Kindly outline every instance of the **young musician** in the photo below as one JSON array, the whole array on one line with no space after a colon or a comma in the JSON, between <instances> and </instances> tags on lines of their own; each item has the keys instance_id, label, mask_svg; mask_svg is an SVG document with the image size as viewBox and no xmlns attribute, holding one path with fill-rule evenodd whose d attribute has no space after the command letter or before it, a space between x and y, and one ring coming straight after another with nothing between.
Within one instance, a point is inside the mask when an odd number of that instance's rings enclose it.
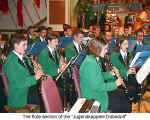
<instances>
[{"instance_id":1,"label":"young musician","mask_svg":"<svg viewBox=\"0 0 150 120\"><path fill-rule=\"evenodd\" d=\"M68 46L73 40L72 33L73 35L72 27L68 25L64 28L64 36L60 38L59 42L59 46L58 44L59 48L64 48Z\"/></svg>"},{"instance_id":2,"label":"young musician","mask_svg":"<svg viewBox=\"0 0 150 120\"><path fill-rule=\"evenodd\" d=\"M14 50L8 56L4 66L4 69L9 81L9 87L8 104L9 106L15 108L20 108L24 107L28 104L39 104L40 106L40 100L38 92L37 84L37 80L39 80L43 74L44 73L39 70L38 69L36 73L34 73L34 69L32 63L30 59L25 53L25 52L27 48L27 40L21 35L16 35L11 39L13 46Z\"/></svg>"},{"instance_id":3,"label":"young musician","mask_svg":"<svg viewBox=\"0 0 150 120\"><path fill-rule=\"evenodd\" d=\"M61 58L61 56L57 48L58 43L58 39L57 36L53 35L48 35L46 39L48 43L47 47L42 50L38 57L38 60L39 62L42 66L44 73L49 75L54 78L55 77L56 77L61 70L62 65L64 65L63 58Z\"/></svg>"},{"instance_id":4,"label":"young musician","mask_svg":"<svg viewBox=\"0 0 150 120\"><path fill-rule=\"evenodd\" d=\"M116 46L117 41L116 40L112 40L112 34L113 36L112 31L105 31L104 34L104 40L105 40L110 44L109 49L109 53L113 52Z\"/></svg>"},{"instance_id":5,"label":"young musician","mask_svg":"<svg viewBox=\"0 0 150 120\"><path fill-rule=\"evenodd\" d=\"M70 59L71 61L71 58L78 55L82 50L82 46L81 46L84 36L83 32L79 31L75 31L77 32L74 32L73 37L74 38L73 42L69 44L66 48L65 55L67 63Z\"/></svg>"},{"instance_id":6,"label":"young musician","mask_svg":"<svg viewBox=\"0 0 150 120\"><path fill-rule=\"evenodd\" d=\"M150 45L150 44L149 40L144 38L144 33L143 29L139 29L136 33L136 38L137 42L136 45L139 46Z\"/></svg>"},{"instance_id":7,"label":"young musician","mask_svg":"<svg viewBox=\"0 0 150 120\"><path fill-rule=\"evenodd\" d=\"M45 26L41 26L39 29L39 33L40 35L37 39L36 41L39 42L44 42L46 40L47 34L47 28Z\"/></svg>"},{"instance_id":8,"label":"young musician","mask_svg":"<svg viewBox=\"0 0 150 120\"><path fill-rule=\"evenodd\" d=\"M94 31L95 37L96 39L100 39L102 37L101 32L102 34L101 29L99 25L95 25L97 26L94 26Z\"/></svg>"},{"instance_id":9,"label":"young musician","mask_svg":"<svg viewBox=\"0 0 150 120\"><path fill-rule=\"evenodd\" d=\"M132 84L134 86L138 85L137 84L136 80L132 76L132 79L126 79L128 75L133 74L131 75L136 74L136 69L134 68L129 68L130 61L133 57L133 54L128 52L129 44L129 39L127 38L123 38L125 39L121 40L119 46L116 50L116 52L112 53L112 55L110 59L113 65L119 69L120 73L120 74L122 77L127 83L128 85L129 83ZM119 89L114 92L109 93L110 99L110 104L117 104L116 107L117 108L113 110L116 112L127 112L125 113L131 112L131 104L128 100L127 97L128 97L130 93L126 97L123 91L123 89L119 88L121 89ZM125 105L124 108L125 109L120 109L121 107L118 106L122 106L123 108L123 104ZM118 98L120 102L116 101L117 97ZM116 93L119 93L119 95L116 95ZM128 88L127 88L128 90L130 89ZM132 90L131 88L130 90Z\"/></svg>"},{"instance_id":10,"label":"young musician","mask_svg":"<svg viewBox=\"0 0 150 120\"><path fill-rule=\"evenodd\" d=\"M27 30L28 34L28 44L31 45L35 42L37 42L34 36L35 32L35 27L31 26L29 26Z\"/></svg>"},{"instance_id":11,"label":"young musician","mask_svg":"<svg viewBox=\"0 0 150 120\"><path fill-rule=\"evenodd\" d=\"M60 71L61 72L66 64L65 63L64 59L63 58L59 52L57 48L58 43L58 39L57 36L53 35L48 35L46 39L48 44L47 47L42 50L38 57L38 61L40 65L41 64L42 67L44 72L46 75L50 75L54 80ZM61 80L56 81L56 83L59 89L62 100L64 99L63 96L64 92L63 87L64 87L63 80L59 79Z\"/></svg>"},{"instance_id":12,"label":"young musician","mask_svg":"<svg viewBox=\"0 0 150 120\"><path fill-rule=\"evenodd\" d=\"M117 47L115 51L116 52L113 52L110 59L111 59L112 64L120 70L120 74L123 75L121 76L125 78L127 75L127 73L130 74L133 72L134 73L136 72L132 69L134 68L129 69L129 63L130 65L129 61L134 58L133 57L134 54L130 52L128 52L129 44L129 39L127 38L122 39L124 40L120 40L119 45L118 49Z\"/></svg>"},{"instance_id":13,"label":"young musician","mask_svg":"<svg viewBox=\"0 0 150 120\"><path fill-rule=\"evenodd\" d=\"M107 53L109 48L109 44L108 43L104 41L93 40L89 43L88 48L89 48L87 54L88 54L80 67L80 81L82 96L88 99L93 99L99 101L101 104L101 112L106 112L108 109L109 104L108 103L109 100L108 95L108 91L112 91L118 88L116 87L119 86L122 84L122 79L118 78L115 82L111 81L112 82L108 81L106 84L105 80L106 80L102 71L102 67L100 63L99 65L98 59L104 58L106 54Z\"/></svg>"}]
</instances>

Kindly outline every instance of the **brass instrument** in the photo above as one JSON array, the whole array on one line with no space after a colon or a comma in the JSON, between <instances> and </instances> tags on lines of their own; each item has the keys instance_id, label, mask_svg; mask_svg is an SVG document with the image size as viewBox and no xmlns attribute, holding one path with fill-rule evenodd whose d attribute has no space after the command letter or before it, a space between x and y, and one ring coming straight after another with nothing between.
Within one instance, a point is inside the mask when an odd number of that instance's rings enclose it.
<instances>
[{"instance_id":1,"label":"brass instrument","mask_svg":"<svg viewBox=\"0 0 150 120\"><path fill-rule=\"evenodd\" d=\"M35 74L39 72L42 72L43 73L40 78L39 80L38 89L38 90L40 97L41 102L40 107L40 113L44 113L45 111L43 98L42 100L42 81L47 79L47 75L44 74L42 67L37 61L38 60L36 60L34 55L30 55L28 51L26 51L27 56L30 57L32 63L34 68L34 72Z\"/></svg>"},{"instance_id":2,"label":"brass instrument","mask_svg":"<svg viewBox=\"0 0 150 120\"><path fill-rule=\"evenodd\" d=\"M43 73L43 76L42 74L40 80L45 80L46 75L44 73L42 67L34 58L34 56L30 56L30 58L33 64L34 68L34 72L35 74L39 72Z\"/></svg>"}]
</instances>

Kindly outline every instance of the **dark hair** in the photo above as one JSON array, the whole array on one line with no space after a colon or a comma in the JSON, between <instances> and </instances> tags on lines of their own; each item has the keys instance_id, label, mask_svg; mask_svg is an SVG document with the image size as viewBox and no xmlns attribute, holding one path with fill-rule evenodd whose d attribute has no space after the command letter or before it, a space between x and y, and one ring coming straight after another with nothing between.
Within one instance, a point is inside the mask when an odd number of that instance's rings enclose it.
<instances>
[{"instance_id":1,"label":"dark hair","mask_svg":"<svg viewBox=\"0 0 150 120\"><path fill-rule=\"evenodd\" d=\"M32 29L36 28L33 26L29 26L27 30L27 31L31 29Z\"/></svg>"},{"instance_id":2,"label":"dark hair","mask_svg":"<svg viewBox=\"0 0 150 120\"><path fill-rule=\"evenodd\" d=\"M52 27L48 27L47 30L52 30Z\"/></svg>"},{"instance_id":3,"label":"dark hair","mask_svg":"<svg viewBox=\"0 0 150 120\"><path fill-rule=\"evenodd\" d=\"M76 30L73 34L73 38L74 36L78 36L79 34L83 34L84 36L84 32L79 30L77 32Z\"/></svg>"},{"instance_id":4,"label":"dark hair","mask_svg":"<svg viewBox=\"0 0 150 120\"><path fill-rule=\"evenodd\" d=\"M99 55L101 52L103 47L108 44L108 42L103 40L104 39L99 40L93 39L95 40L91 40L88 44L87 54L90 55L91 54L95 56L95 57L99 57Z\"/></svg>"},{"instance_id":5,"label":"dark hair","mask_svg":"<svg viewBox=\"0 0 150 120\"><path fill-rule=\"evenodd\" d=\"M105 28L107 25L109 28L110 29L106 31L111 31L111 26L109 24L105 24Z\"/></svg>"},{"instance_id":6,"label":"dark hair","mask_svg":"<svg viewBox=\"0 0 150 120\"><path fill-rule=\"evenodd\" d=\"M23 41L26 41L27 40L23 34L16 34L12 36L11 40L11 44L14 46L15 43L19 43Z\"/></svg>"},{"instance_id":7,"label":"dark hair","mask_svg":"<svg viewBox=\"0 0 150 120\"><path fill-rule=\"evenodd\" d=\"M15 33L18 34L27 34L27 31L23 29L21 30L19 30Z\"/></svg>"},{"instance_id":8,"label":"dark hair","mask_svg":"<svg viewBox=\"0 0 150 120\"><path fill-rule=\"evenodd\" d=\"M40 32L44 30L46 30L48 29L44 26L40 26L38 30L38 32Z\"/></svg>"},{"instance_id":9,"label":"dark hair","mask_svg":"<svg viewBox=\"0 0 150 120\"><path fill-rule=\"evenodd\" d=\"M57 36L53 34L52 36L52 34L48 34L46 38L46 41L51 41L58 38Z\"/></svg>"},{"instance_id":10,"label":"dark hair","mask_svg":"<svg viewBox=\"0 0 150 120\"><path fill-rule=\"evenodd\" d=\"M130 28L126 25L125 27L124 25L124 29L128 29Z\"/></svg>"},{"instance_id":11,"label":"dark hair","mask_svg":"<svg viewBox=\"0 0 150 120\"><path fill-rule=\"evenodd\" d=\"M141 32L143 32L143 29L142 28L140 29L135 32L136 34L136 35Z\"/></svg>"},{"instance_id":12,"label":"dark hair","mask_svg":"<svg viewBox=\"0 0 150 120\"><path fill-rule=\"evenodd\" d=\"M124 37L118 40L120 41L117 41L116 46L117 46L114 51L117 52L121 51L120 50L120 46L126 39L129 43L129 38L128 37Z\"/></svg>"},{"instance_id":13,"label":"dark hair","mask_svg":"<svg viewBox=\"0 0 150 120\"><path fill-rule=\"evenodd\" d=\"M98 29L96 28L102 29L99 27L101 26L97 24L94 26L94 30Z\"/></svg>"},{"instance_id":14,"label":"dark hair","mask_svg":"<svg viewBox=\"0 0 150 120\"><path fill-rule=\"evenodd\" d=\"M68 29L72 29L72 27L70 25L66 25L63 27L64 31L67 31Z\"/></svg>"},{"instance_id":15,"label":"dark hair","mask_svg":"<svg viewBox=\"0 0 150 120\"><path fill-rule=\"evenodd\" d=\"M105 31L103 35L106 35L107 32L113 32L109 30L110 31Z\"/></svg>"},{"instance_id":16,"label":"dark hair","mask_svg":"<svg viewBox=\"0 0 150 120\"><path fill-rule=\"evenodd\" d=\"M68 30L66 29L71 29L72 27L71 26L67 24L63 24L63 30L66 31Z\"/></svg>"}]
</instances>

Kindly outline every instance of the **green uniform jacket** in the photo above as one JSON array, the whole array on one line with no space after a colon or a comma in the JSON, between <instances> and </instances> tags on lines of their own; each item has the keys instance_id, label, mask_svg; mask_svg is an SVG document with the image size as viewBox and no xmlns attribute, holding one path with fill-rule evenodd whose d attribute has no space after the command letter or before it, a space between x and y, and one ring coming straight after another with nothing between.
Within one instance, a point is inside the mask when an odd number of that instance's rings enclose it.
<instances>
[{"instance_id":1,"label":"green uniform jacket","mask_svg":"<svg viewBox=\"0 0 150 120\"><path fill-rule=\"evenodd\" d=\"M78 53L73 42L69 44L66 48L65 53L66 60L68 63L71 59L73 57L78 55Z\"/></svg>"},{"instance_id":2,"label":"green uniform jacket","mask_svg":"<svg viewBox=\"0 0 150 120\"><path fill-rule=\"evenodd\" d=\"M40 63L43 69L44 73L53 77L57 76L58 75L58 71L60 58L60 55L57 50L56 52L58 60L59 61L55 61L50 52L48 47L47 47L43 49L38 57L38 59L39 65Z\"/></svg>"},{"instance_id":3,"label":"green uniform jacket","mask_svg":"<svg viewBox=\"0 0 150 120\"><path fill-rule=\"evenodd\" d=\"M29 44L32 45L32 44L37 42L41 42L41 40L39 36L38 38L34 39L30 38L32 39L29 39Z\"/></svg>"},{"instance_id":4,"label":"green uniform jacket","mask_svg":"<svg viewBox=\"0 0 150 120\"><path fill-rule=\"evenodd\" d=\"M108 70L108 72L106 71L101 72L103 73L104 79L105 81L110 82L117 80L116 79L116 77L112 76ZM102 64L106 63L106 60L108 59L104 58L100 58L99 61L100 66L101 66L103 65ZM104 66L104 68L105 67L107 66ZM102 68L103 68L103 67L102 67Z\"/></svg>"},{"instance_id":5,"label":"green uniform jacket","mask_svg":"<svg viewBox=\"0 0 150 120\"><path fill-rule=\"evenodd\" d=\"M33 38L29 39L29 45L31 45L36 42L38 41L35 39L31 39Z\"/></svg>"},{"instance_id":6,"label":"green uniform jacket","mask_svg":"<svg viewBox=\"0 0 150 120\"><path fill-rule=\"evenodd\" d=\"M11 52L7 58L6 63L5 61L4 69L6 74L8 78L9 84L9 90L8 101L8 105L14 108L20 108L26 106L27 102L28 91L30 86L35 85L37 82L34 75L31 75L27 69L21 64L19 63L19 59L17 55L13 52ZM28 60L28 62L31 66L31 62L30 59L26 56Z\"/></svg>"},{"instance_id":7,"label":"green uniform jacket","mask_svg":"<svg viewBox=\"0 0 150 120\"><path fill-rule=\"evenodd\" d=\"M150 40L149 39L145 39L143 42L144 45L150 45Z\"/></svg>"},{"instance_id":8,"label":"green uniform jacket","mask_svg":"<svg viewBox=\"0 0 150 120\"><path fill-rule=\"evenodd\" d=\"M117 85L113 82L109 82L105 83L104 80L104 76L103 74L101 65L97 63L96 58L92 55L87 55L80 68L80 80L81 90L83 97L87 98L88 99L94 99L100 102L101 104L101 112L103 112L107 111L108 107L108 96L107 92L109 91L113 91L113 90L117 89Z\"/></svg>"},{"instance_id":9,"label":"green uniform jacket","mask_svg":"<svg viewBox=\"0 0 150 120\"><path fill-rule=\"evenodd\" d=\"M112 55L110 59L113 65L119 69L120 71L120 73L124 79L126 77L128 69L129 69L129 61L133 58L133 54L132 53L128 53L128 58L127 63L124 62L120 52L116 52L112 53Z\"/></svg>"},{"instance_id":10,"label":"green uniform jacket","mask_svg":"<svg viewBox=\"0 0 150 120\"><path fill-rule=\"evenodd\" d=\"M36 42L41 42L41 40L39 36L36 40Z\"/></svg>"}]
</instances>

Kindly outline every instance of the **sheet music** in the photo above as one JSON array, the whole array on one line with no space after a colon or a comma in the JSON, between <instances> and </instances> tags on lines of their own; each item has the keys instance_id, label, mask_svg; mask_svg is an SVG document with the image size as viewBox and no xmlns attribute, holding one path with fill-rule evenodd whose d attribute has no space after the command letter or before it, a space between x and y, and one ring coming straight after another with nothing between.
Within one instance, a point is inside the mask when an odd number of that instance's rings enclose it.
<instances>
[{"instance_id":1,"label":"sheet music","mask_svg":"<svg viewBox=\"0 0 150 120\"><path fill-rule=\"evenodd\" d=\"M92 38L88 37L84 37L82 42L85 46L89 40L92 40Z\"/></svg>"},{"instance_id":2,"label":"sheet music","mask_svg":"<svg viewBox=\"0 0 150 120\"><path fill-rule=\"evenodd\" d=\"M70 113L78 113L82 106L86 100L86 98L79 98L76 103L75 103L70 111Z\"/></svg>"},{"instance_id":3,"label":"sheet music","mask_svg":"<svg viewBox=\"0 0 150 120\"><path fill-rule=\"evenodd\" d=\"M138 52L135 56L130 65L130 67L133 67L136 61L139 57L141 53L142 52Z\"/></svg>"},{"instance_id":4,"label":"sheet music","mask_svg":"<svg viewBox=\"0 0 150 120\"><path fill-rule=\"evenodd\" d=\"M150 51L141 51L143 52L138 52L135 56L131 63L129 67L138 67L139 68L143 66L143 65L149 57L150 55Z\"/></svg>"},{"instance_id":5,"label":"sheet music","mask_svg":"<svg viewBox=\"0 0 150 120\"><path fill-rule=\"evenodd\" d=\"M137 82L140 84L143 82L150 72L150 57L149 57L139 71L137 72L136 77Z\"/></svg>"}]
</instances>

